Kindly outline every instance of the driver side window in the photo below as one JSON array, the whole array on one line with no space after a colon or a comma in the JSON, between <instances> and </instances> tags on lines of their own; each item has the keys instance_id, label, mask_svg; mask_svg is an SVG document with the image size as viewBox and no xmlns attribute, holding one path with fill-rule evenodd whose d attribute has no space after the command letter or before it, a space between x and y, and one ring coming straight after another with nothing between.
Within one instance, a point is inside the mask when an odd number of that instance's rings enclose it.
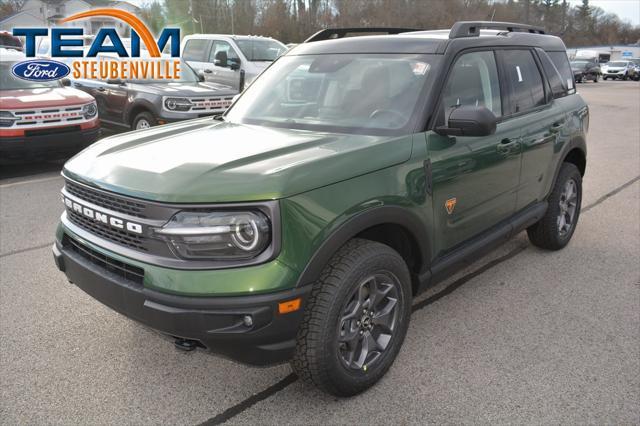
<instances>
[{"instance_id":1,"label":"driver side window","mask_svg":"<svg viewBox=\"0 0 640 426\"><path fill-rule=\"evenodd\" d=\"M494 51L483 51L464 54L458 58L453 66L443 93L439 122L445 125L446 118L454 107L463 105L476 106L483 106L489 109L498 117L502 116L502 107L499 82Z\"/></svg>"},{"instance_id":2,"label":"driver side window","mask_svg":"<svg viewBox=\"0 0 640 426\"><path fill-rule=\"evenodd\" d=\"M213 44L211 49L209 58L209 62L213 63L216 59L216 55L221 51L226 53L227 59L228 62L232 62L239 63L240 60L238 55L231 45L224 41L216 40Z\"/></svg>"}]
</instances>

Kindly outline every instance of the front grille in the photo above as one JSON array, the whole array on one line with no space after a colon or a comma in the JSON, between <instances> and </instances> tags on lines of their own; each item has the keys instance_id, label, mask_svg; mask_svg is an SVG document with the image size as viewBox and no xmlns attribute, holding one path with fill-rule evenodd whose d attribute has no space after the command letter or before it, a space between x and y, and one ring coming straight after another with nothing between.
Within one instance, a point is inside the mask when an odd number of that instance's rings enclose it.
<instances>
[{"instance_id":1,"label":"front grille","mask_svg":"<svg viewBox=\"0 0 640 426\"><path fill-rule=\"evenodd\" d=\"M144 277L144 269L122 262L100 253L88 247L83 245L64 234L62 243L63 247L72 251L92 263L107 271L117 275L131 282L139 285L143 285Z\"/></svg>"},{"instance_id":2,"label":"front grille","mask_svg":"<svg viewBox=\"0 0 640 426\"><path fill-rule=\"evenodd\" d=\"M38 136L47 135L77 132L81 130L80 126L68 126L64 127L36 130L25 130L25 136L29 137L30 136Z\"/></svg>"},{"instance_id":3,"label":"front grille","mask_svg":"<svg viewBox=\"0 0 640 426\"><path fill-rule=\"evenodd\" d=\"M91 203L114 211L141 218L145 218L145 204L122 198L114 195L110 195L75 183L68 180L66 182L66 190L71 194L81 199Z\"/></svg>"},{"instance_id":4,"label":"front grille","mask_svg":"<svg viewBox=\"0 0 640 426\"><path fill-rule=\"evenodd\" d=\"M67 209L67 216L71 222L87 231L92 233L105 239L127 247L142 251L147 251L145 244L146 238L139 235L134 234L118 229L109 226L102 223L87 218L70 209Z\"/></svg>"}]
</instances>

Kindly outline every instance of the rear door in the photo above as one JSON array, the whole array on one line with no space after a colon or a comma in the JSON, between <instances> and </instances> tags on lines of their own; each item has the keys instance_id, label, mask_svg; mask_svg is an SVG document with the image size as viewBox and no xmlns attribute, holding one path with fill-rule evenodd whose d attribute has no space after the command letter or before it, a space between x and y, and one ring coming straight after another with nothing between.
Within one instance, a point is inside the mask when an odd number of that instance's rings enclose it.
<instances>
[{"instance_id":1,"label":"rear door","mask_svg":"<svg viewBox=\"0 0 640 426\"><path fill-rule=\"evenodd\" d=\"M501 83L494 51L489 50L465 53L457 59L449 73L438 109L439 119L437 125L443 125L449 110L459 105L486 106L499 118L495 134L481 137L442 136L430 131L427 135L428 151L431 162L433 181L433 211L437 233L435 254L443 254L511 216L516 208L516 195L520 170L520 123L502 119L504 108L501 93Z\"/></svg>"},{"instance_id":2,"label":"rear door","mask_svg":"<svg viewBox=\"0 0 640 426\"><path fill-rule=\"evenodd\" d=\"M549 174L558 135L565 126L566 115L562 107L553 101L553 96L545 78L540 59L531 49L510 49L497 51L508 90L508 102L505 103L507 118L521 129L522 154L521 161L521 169L517 195L516 212L544 198L543 189L550 178Z\"/></svg>"}]
</instances>

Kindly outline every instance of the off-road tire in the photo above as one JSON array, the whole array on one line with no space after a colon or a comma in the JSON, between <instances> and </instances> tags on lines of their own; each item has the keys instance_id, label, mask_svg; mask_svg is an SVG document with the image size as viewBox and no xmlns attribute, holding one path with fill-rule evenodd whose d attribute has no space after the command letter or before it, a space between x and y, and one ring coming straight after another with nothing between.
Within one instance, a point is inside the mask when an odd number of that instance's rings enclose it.
<instances>
[{"instance_id":1,"label":"off-road tire","mask_svg":"<svg viewBox=\"0 0 640 426\"><path fill-rule=\"evenodd\" d=\"M292 369L304 382L311 384L332 395L343 397L355 395L369 388L382 378L397 356L406 334L410 320L412 297L410 273L404 260L396 251L384 244L362 239L353 239L346 244L336 253L325 267L319 279L314 285L305 309L304 319L298 333L294 358L291 362ZM340 320L348 298L368 275L382 273L397 277L398 299L396 306L399 310L394 331L386 348L379 358L371 367L358 370L348 368L341 358L338 340Z\"/></svg>"},{"instance_id":2,"label":"off-road tire","mask_svg":"<svg viewBox=\"0 0 640 426\"><path fill-rule=\"evenodd\" d=\"M549 250L558 250L563 248L567 245L576 229L581 209L582 193L582 177L577 167L573 164L564 162L562 165L551 193L548 199L548 208L543 218L535 224L529 227L527 230L528 237L532 244L538 247ZM571 228L567 231L565 235L561 235L558 225L558 218L561 212L560 202L563 191L567 182L572 179L575 182L577 190L577 197L576 208L572 222Z\"/></svg>"},{"instance_id":3,"label":"off-road tire","mask_svg":"<svg viewBox=\"0 0 640 426\"><path fill-rule=\"evenodd\" d=\"M137 130L138 128L138 123L143 120L145 120L148 124L149 122L149 127L153 126L153 125L156 121L154 115L147 111L143 111L139 113L138 113L133 120L131 126L132 130Z\"/></svg>"}]
</instances>

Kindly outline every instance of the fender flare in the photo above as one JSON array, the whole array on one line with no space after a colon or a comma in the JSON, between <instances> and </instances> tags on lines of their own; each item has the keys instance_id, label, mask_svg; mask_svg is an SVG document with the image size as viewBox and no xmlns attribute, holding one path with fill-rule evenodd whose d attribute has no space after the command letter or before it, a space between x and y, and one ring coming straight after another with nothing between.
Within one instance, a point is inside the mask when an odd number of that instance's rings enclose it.
<instances>
[{"instance_id":1,"label":"fender flare","mask_svg":"<svg viewBox=\"0 0 640 426\"><path fill-rule=\"evenodd\" d=\"M296 287L307 285L316 281L331 258L343 245L363 231L377 225L392 224L401 226L413 237L418 247L421 266L421 273L427 270L431 260L430 255L430 248L427 230L423 222L416 215L406 208L395 206L382 206L369 209L355 215L339 225L322 243L312 256L299 277Z\"/></svg>"},{"instance_id":2,"label":"fender flare","mask_svg":"<svg viewBox=\"0 0 640 426\"><path fill-rule=\"evenodd\" d=\"M587 151L585 138L581 136L575 136L566 145L562 151L560 156L560 160L555 168L553 179L549 190L547 196L547 198L552 191L563 163L571 151L576 148L580 150L584 156L586 165Z\"/></svg>"},{"instance_id":3,"label":"fender flare","mask_svg":"<svg viewBox=\"0 0 640 426\"><path fill-rule=\"evenodd\" d=\"M158 116L157 110L154 104L145 99L140 99L135 101L128 105L125 111L125 123L129 126L134 118L132 115L132 111L139 107L142 107L152 113L154 116Z\"/></svg>"}]
</instances>

